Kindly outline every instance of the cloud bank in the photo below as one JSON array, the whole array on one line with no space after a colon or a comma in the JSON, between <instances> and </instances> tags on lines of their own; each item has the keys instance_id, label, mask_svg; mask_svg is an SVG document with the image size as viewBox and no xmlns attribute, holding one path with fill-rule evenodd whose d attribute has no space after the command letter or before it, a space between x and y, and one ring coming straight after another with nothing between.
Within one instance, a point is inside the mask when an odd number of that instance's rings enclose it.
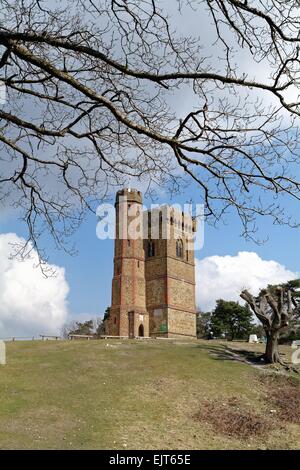
<instances>
[{"instance_id":1,"label":"cloud bank","mask_svg":"<svg viewBox=\"0 0 300 470\"><path fill-rule=\"evenodd\" d=\"M248 288L255 296L261 288L265 287L269 284L281 283L299 277L299 273L292 272L282 265L274 260L268 261L261 258L254 252L249 252L243 251L234 256L213 256L207 257L202 260L196 259L196 299L197 307L204 311L209 311L214 308L216 300L221 298L225 300L241 300L239 294L243 288Z\"/></svg>"},{"instance_id":2,"label":"cloud bank","mask_svg":"<svg viewBox=\"0 0 300 470\"><path fill-rule=\"evenodd\" d=\"M37 266L38 260L37 255L34 250L29 260L20 261L9 256L14 251L13 244L25 243L23 239L12 233L0 234L0 338L15 336L36 336L40 334L57 334L67 319L68 312L67 305L67 298L69 287L65 277L65 272L63 268L53 265L46 266L55 271L55 277L45 278Z\"/></svg>"}]
</instances>

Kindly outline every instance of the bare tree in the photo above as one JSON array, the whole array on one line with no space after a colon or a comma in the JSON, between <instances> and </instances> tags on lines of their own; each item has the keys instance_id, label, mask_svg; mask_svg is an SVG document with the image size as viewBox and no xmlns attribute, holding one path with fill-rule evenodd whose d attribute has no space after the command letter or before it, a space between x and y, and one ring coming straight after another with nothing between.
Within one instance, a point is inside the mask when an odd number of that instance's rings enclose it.
<instances>
[{"instance_id":1,"label":"bare tree","mask_svg":"<svg viewBox=\"0 0 300 470\"><path fill-rule=\"evenodd\" d=\"M261 322L264 328L267 338L266 349L264 357L267 363L282 363L278 349L278 341L281 332L289 326L293 319L299 316L300 310L299 294L298 289L300 285L300 281L296 280L280 286L270 286L266 289L262 290L256 298L246 290L241 293L241 298L247 302L256 316Z\"/></svg>"},{"instance_id":2,"label":"bare tree","mask_svg":"<svg viewBox=\"0 0 300 470\"><path fill-rule=\"evenodd\" d=\"M179 0L165 3L154 0L60 0L0 0L1 12L0 37L0 78L7 90L7 104L0 109L1 166L0 170L1 200L17 207L28 225L29 237L35 249L40 235L46 230L51 233L57 245L65 247L65 239L77 228L87 210L94 210L96 203L107 198L113 187L123 184L131 177L144 181L151 188L162 184L177 191L185 181L192 181L199 186L199 195L205 203L207 220L214 223L223 218L228 210L234 209L242 220L244 236L255 237L257 216L270 216L277 223L297 224L284 211L282 195L299 200L299 182L295 176L298 160L299 134L296 121L299 116L299 1L263 0L252 1L230 0ZM182 24L192 16L207 17L214 35L211 48L198 37L177 32L179 22L173 18L180 16ZM173 103L184 94L194 103L186 113L182 113ZM253 72L246 74L241 65L246 58L251 61Z\"/></svg>"}]
</instances>

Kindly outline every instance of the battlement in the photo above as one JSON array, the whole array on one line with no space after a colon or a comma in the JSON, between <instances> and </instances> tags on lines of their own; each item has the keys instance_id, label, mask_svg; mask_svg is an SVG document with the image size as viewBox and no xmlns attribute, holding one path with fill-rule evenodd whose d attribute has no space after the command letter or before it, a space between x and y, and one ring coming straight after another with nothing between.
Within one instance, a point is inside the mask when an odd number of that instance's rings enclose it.
<instances>
[{"instance_id":1,"label":"battlement","mask_svg":"<svg viewBox=\"0 0 300 470\"><path fill-rule=\"evenodd\" d=\"M133 203L137 203L142 204L142 193L139 191L135 189L128 188L124 188L120 190L119 190L116 195L116 204L118 204L121 197L122 198L126 197L128 202Z\"/></svg>"},{"instance_id":2,"label":"battlement","mask_svg":"<svg viewBox=\"0 0 300 470\"><path fill-rule=\"evenodd\" d=\"M174 233L178 234L183 233L187 234L191 234L196 231L197 224L196 223L196 219L186 212L183 212L172 206L166 204L159 207L157 207L144 213L144 223L148 222L148 228L152 227L152 228L161 226L163 227L168 226L173 228Z\"/></svg>"}]
</instances>

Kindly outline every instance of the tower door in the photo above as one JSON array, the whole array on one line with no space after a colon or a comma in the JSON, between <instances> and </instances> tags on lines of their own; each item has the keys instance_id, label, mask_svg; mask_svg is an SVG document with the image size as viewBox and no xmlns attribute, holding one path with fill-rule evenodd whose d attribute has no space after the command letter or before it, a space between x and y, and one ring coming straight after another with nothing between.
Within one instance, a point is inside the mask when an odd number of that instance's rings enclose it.
<instances>
[{"instance_id":1,"label":"tower door","mask_svg":"<svg viewBox=\"0 0 300 470\"><path fill-rule=\"evenodd\" d=\"M138 332L138 336L139 336L143 337L144 335L144 326L141 324L139 327Z\"/></svg>"}]
</instances>

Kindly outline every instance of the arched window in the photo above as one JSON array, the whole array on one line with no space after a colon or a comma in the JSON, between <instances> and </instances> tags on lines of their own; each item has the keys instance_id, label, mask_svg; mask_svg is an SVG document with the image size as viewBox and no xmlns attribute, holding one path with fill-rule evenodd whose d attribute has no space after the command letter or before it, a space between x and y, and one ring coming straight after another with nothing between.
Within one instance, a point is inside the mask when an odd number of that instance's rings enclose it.
<instances>
[{"instance_id":1,"label":"arched window","mask_svg":"<svg viewBox=\"0 0 300 470\"><path fill-rule=\"evenodd\" d=\"M150 257L156 256L155 255L155 244L153 240L148 240L147 252L147 256Z\"/></svg>"},{"instance_id":2,"label":"arched window","mask_svg":"<svg viewBox=\"0 0 300 470\"><path fill-rule=\"evenodd\" d=\"M176 242L176 255L177 257L182 258L183 256L183 244L182 240L178 239Z\"/></svg>"}]
</instances>

